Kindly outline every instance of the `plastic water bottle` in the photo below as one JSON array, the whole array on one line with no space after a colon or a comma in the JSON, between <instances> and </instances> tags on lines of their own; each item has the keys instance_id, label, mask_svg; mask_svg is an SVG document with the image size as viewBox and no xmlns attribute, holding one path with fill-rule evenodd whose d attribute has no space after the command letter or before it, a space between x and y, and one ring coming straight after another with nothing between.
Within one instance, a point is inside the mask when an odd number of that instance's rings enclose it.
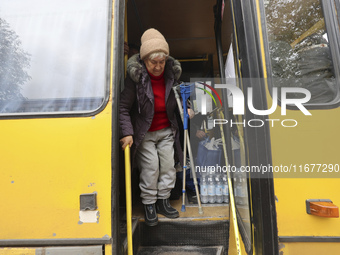
<instances>
[{"instance_id":1,"label":"plastic water bottle","mask_svg":"<svg viewBox=\"0 0 340 255\"><path fill-rule=\"evenodd\" d=\"M200 192L201 202L204 203L208 203L209 199L208 198L208 189L207 180L207 176L202 174L201 176L200 183Z\"/></svg>"},{"instance_id":2,"label":"plastic water bottle","mask_svg":"<svg viewBox=\"0 0 340 255\"><path fill-rule=\"evenodd\" d=\"M209 175L207 179L208 193L208 199L209 203L215 203L216 201L215 185L214 180L212 175Z\"/></svg>"},{"instance_id":3,"label":"plastic water bottle","mask_svg":"<svg viewBox=\"0 0 340 255\"><path fill-rule=\"evenodd\" d=\"M216 199L216 203L223 203L223 193L222 189L223 189L221 178L218 174L215 178L215 189Z\"/></svg>"},{"instance_id":4,"label":"plastic water bottle","mask_svg":"<svg viewBox=\"0 0 340 255\"><path fill-rule=\"evenodd\" d=\"M239 180L236 184L235 190L236 204L243 205L242 196L241 198L242 194L242 184Z\"/></svg>"},{"instance_id":5,"label":"plastic water bottle","mask_svg":"<svg viewBox=\"0 0 340 255\"><path fill-rule=\"evenodd\" d=\"M246 178L240 173L239 173L237 178L236 187L236 203L240 205L246 205L248 204L247 191L247 187Z\"/></svg>"},{"instance_id":6,"label":"plastic water bottle","mask_svg":"<svg viewBox=\"0 0 340 255\"><path fill-rule=\"evenodd\" d=\"M229 203L229 192L228 179L227 175L223 175L222 178L222 186L223 202L225 203Z\"/></svg>"},{"instance_id":7,"label":"plastic water bottle","mask_svg":"<svg viewBox=\"0 0 340 255\"><path fill-rule=\"evenodd\" d=\"M234 177L234 191L235 203L239 205L242 205L242 201L240 197L242 193L242 187L240 175L241 173L237 170L234 174L233 179Z\"/></svg>"},{"instance_id":8,"label":"plastic water bottle","mask_svg":"<svg viewBox=\"0 0 340 255\"><path fill-rule=\"evenodd\" d=\"M246 205L248 204L247 187L247 179L243 177L241 179L240 177L241 188L240 199L242 201L242 205Z\"/></svg>"}]
</instances>

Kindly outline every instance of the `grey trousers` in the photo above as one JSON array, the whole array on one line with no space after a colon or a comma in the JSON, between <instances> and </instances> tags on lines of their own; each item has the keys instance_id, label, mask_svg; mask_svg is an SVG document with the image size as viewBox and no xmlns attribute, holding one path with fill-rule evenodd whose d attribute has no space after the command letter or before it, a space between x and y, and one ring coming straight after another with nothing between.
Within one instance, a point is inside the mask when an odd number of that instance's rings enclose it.
<instances>
[{"instance_id":1,"label":"grey trousers","mask_svg":"<svg viewBox=\"0 0 340 255\"><path fill-rule=\"evenodd\" d=\"M176 177L176 171L174 167L174 142L172 130L168 127L154 132L147 132L144 139L140 145L136 153L136 162L140 172L140 184L142 203L145 204L153 204L159 199L166 199L170 197L170 191L174 188Z\"/></svg>"}]
</instances>

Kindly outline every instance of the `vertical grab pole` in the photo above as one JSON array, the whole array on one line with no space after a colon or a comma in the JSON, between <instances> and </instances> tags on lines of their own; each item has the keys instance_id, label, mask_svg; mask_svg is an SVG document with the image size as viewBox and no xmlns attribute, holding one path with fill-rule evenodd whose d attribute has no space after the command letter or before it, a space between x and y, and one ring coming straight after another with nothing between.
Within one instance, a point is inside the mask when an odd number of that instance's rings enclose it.
<instances>
[{"instance_id":1,"label":"vertical grab pole","mask_svg":"<svg viewBox=\"0 0 340 255\"><path fill-rule=\"evenodd\" d=\"M130 147L131 146L127 145L124 150L125 158L125 175L126 197L126 213L127 235L128 255L133 255L132 229L132 205L131 184L131 174ZM128 42L127 20L127 1L125 1L125 7L124 28L124 44ZM126 71L128 56L127 54L124 54L124 62L125 70L124 68L125 78L126 76Z\"/></svg>"},{"instance_id":2,"label":"vertical grab pole","mask_svg":"<svg viewBox=\"0 0 340 255\"><path fill-rule=\"evenodd\" d=\"M229 191L230 201L230 205L232 213L232 217L234 226L234 230L236 246L237 250L237 255L241 255L241 249L239 237L239 230L237 220L236 212L236 208L233 191L233 187L231 179L230 173L231 172L227 171L228 181ZM223 147L224 156L225 158L225 165L229 167L229 164L227 154L227 147L226 145L224 132L222 124L220 124L220 129ZM224 115L221 108L218 111L218 115L220 119L224 119Z\"/></svg>"},{"instance_id":3,"label":"vertical grab pole","mask_svg":"<svg viewBox=\"0 0 340 255\"><path fill-rule=\"evenodd\" d=\"M217 0L214 8L215 20L214 28L218 60L220 76L222 80L225 79L224 65L223 60L222 42L221 35L222 23L224 8L224 0ZM233 190L230 173L228 170L227 172L229 189L230 203L232 214L233 222L235 229L234 234L235 232L235 239L237 250L237 255L241 255L241 249L239 237L239 231L237 222L236 211L236 207L233 194ZM233 165L232 149L230 136L231 132L230 127L226 124L227 140L225 138L224 129L221 123L220 126L220 130L222 138L223 144L223 149L225 160L226 166ZM223 95L224 98L225 106L228 110L228 98L226 94ZM224 119L224 115L221 108L218 112L219 118ZM227 109L226 114L226 119L229 120L229 113ZM228 163L228 158L230 159ZM229 151L229 158L228 156Z\"/></svg>"},{"instance_id":4,"label":"vertical grab pole","mask_svg":"<svg viewBox=\"0 0 340 255\"><path fill-rule=\"evenodd\" d=\"M125 174L126 194L126 211L127 231L127 237L128 251L128 255L132 255L133 254L132 233L132 210L131 181L131 174L130 153L130 149L129 145L127 145L124 150L125 156Z\"/></svg>"}]
</instances>

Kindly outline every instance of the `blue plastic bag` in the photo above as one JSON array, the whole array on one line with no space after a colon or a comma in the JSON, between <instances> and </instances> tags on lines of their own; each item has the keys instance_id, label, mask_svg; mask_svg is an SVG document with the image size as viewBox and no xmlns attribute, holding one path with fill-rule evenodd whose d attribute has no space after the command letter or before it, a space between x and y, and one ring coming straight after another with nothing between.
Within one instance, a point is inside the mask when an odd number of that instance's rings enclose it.
<instances>
[{"instance_id":1,"label":"blue plastic bag","mask_svg":"<svg viewBox=\"0 0 340 255\"><path fill-rule=\"evenodd\" d=\"M211 150L207 148L206 147L205 145L211 140L207 139L200 142L199 142L197 155L196 162L196 166L201 168L203 167L216 166L221 164L222 151L221 147L219 147L215 150Z\"/></svg>"}]
</instances>

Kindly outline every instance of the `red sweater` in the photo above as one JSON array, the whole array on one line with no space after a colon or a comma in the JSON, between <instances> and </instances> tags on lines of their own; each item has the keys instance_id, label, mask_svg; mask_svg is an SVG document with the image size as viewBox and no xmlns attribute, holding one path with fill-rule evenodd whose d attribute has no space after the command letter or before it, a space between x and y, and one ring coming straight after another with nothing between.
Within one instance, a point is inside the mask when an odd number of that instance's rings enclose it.
<instances>
[{"instance_id":1,"label":"red sweater","mask_svg":"<svg viewBox=\"0 0 340 255\"><path fill-rule=\"evenodd\" d=\"M167 115L165 101L165 92L166 90L164 76L164 72L159 76L155 76L149 73L149 78L150 76L154 97L154 115L153 120L151 126L149 130L150 132L160 130L162 129L170 126L170 122Z\"/></svg>"}]
</instances>

